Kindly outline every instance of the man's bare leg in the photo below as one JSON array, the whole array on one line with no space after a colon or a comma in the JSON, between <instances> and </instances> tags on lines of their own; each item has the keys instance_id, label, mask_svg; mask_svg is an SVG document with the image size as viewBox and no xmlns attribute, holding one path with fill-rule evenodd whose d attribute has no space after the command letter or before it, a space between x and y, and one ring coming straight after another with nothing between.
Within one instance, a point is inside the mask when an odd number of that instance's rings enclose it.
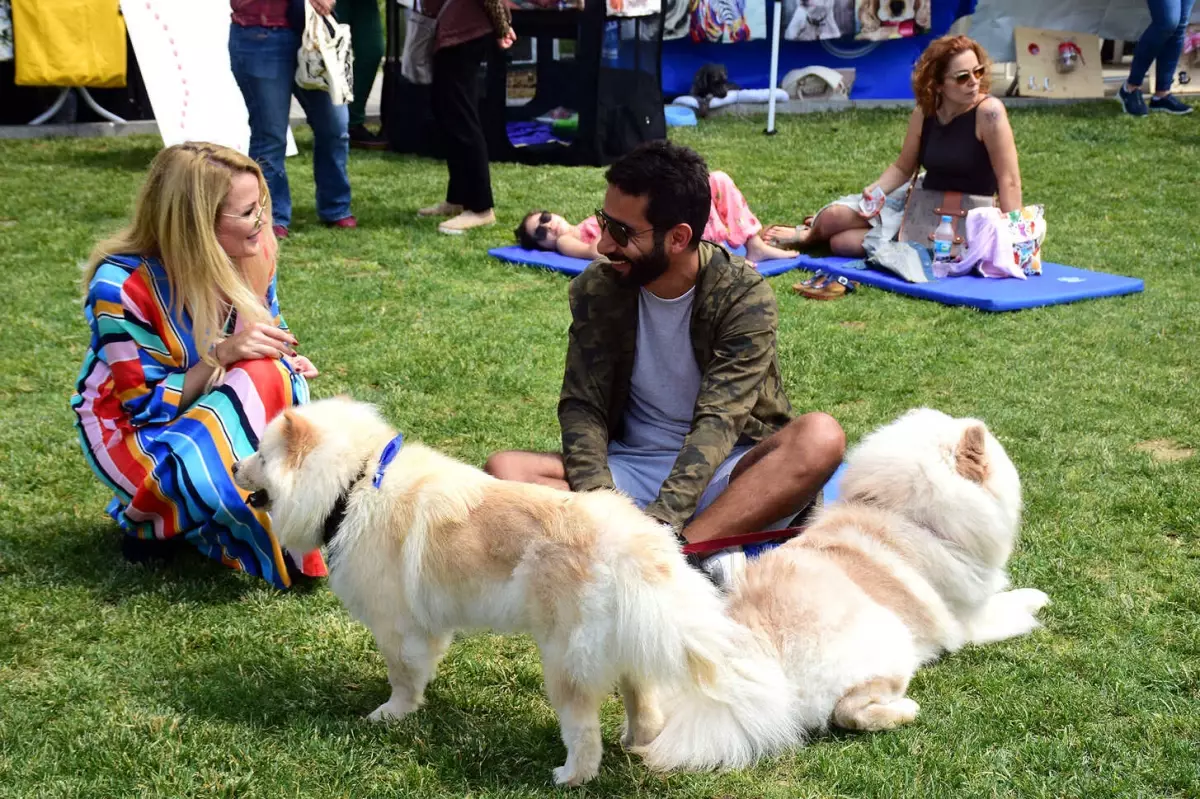
<instances>
[{"instance_id":1,"label":"man's bare leg","mask_svg":"<svg viewBox=\"0 0 1200 799\"><path fill-rule=\"evenodd\" d=\"M684 536L692 543L762 530L772 523L798 512L810 503L841 462L845 448L845 436L837 420L825 413L810 413L795 419L784 428L749 451L734 468L729 487L684 529Z\"/></svg>"},{"instance_id":2,"label":"man's bare leg","mask_svg":"<svg viewBox=\"0 0 1200 799\"><path fill-rule=\"evenodd\" d=\"M566 491L570 490L566 477L562 456L557 453L519 451L503 451L491 455L483 468L486 473L503 480L540 484Z\"/></svg>"}]
</instances>

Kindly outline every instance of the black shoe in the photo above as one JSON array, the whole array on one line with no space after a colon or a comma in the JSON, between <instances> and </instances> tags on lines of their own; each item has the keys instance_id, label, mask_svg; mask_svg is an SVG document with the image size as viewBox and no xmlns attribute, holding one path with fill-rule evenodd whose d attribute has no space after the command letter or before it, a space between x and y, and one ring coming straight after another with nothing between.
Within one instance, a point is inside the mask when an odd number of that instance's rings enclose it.
<instances>
[{"instance_id":1,"label":"black shoe","mask_svg":"<svg viewBox=\"0 0 1200 799\"><path fill-rule=\"evenodd\" d=\"M122 554L126 561L135 564L141 564L153 561L164 563L169 562L177 555L185 541L183 535L165 539L152 538L146 539L126 534L122 536L121 547Z\"/></svg>"},{"instance_id":2,"label":"black shoe","mask_svg":"<svg viewBox=\"0 0 1200 799\"><path fill-rule=\"evenodd\" d=\"M1132 91L1126 91L1124 83L1117 92L1117 99L1122 105L1125 113L1136 117L1144 117L1148 115L1149 111L1142 93L1139 88Z\"/></svg>"},{"instance_id":3,"label":"black shoe","mask_svg":"<svg viewBox=\"0 0 1200 799\"><path fill-rule=\"evenodd\" d=\"M292 592L305 593L313 591L323 578L315 577L304 574L299 565L293 560L293 556L289 553L285 553L284 558L286 568L289 578Z\"/></svg>"},{"instance_id":4,"label":"black shoe","mask_svg":"<svg viewBox=\"0 0 1200 799\"><path fill-rule=\"evenodd\" d=\"M382 150L387 149L388 145L387 139L380 133L374 133L363 125L357 125L349 129L350 146L357 149L374 150Z\"/></svg>"},{"instance_id":5,"label":"black shoe","mask_svg":"<svg viewBox=\"0 0 1200 799\"><path fill-rule=\"evenodd\" d=\"M1152 97L1148 104L1149 110L1154 111L1160 111L1176 115L1185 115L1193 112L1193 108L1180 100L1171 93L1162 97Z\"/></svg>"}]
</instances>

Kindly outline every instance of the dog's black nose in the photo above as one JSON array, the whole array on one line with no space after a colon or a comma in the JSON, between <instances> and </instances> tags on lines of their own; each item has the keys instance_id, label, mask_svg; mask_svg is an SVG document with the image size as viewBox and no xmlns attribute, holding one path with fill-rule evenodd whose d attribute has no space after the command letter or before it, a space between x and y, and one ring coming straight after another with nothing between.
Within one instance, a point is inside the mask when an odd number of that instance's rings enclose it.
<instances>
[{"instance_id":1,"label":"dog's black nose","mask_svg":"<svg viewBox=\"0 0 1200 799\"><path fill-rule=\"evenodd\" d=\"M251 507L258 508L262 508L269 504L269 497L268 492L264 489L260 489L248 495L247 502Z\"/></svg>"},{"instance_id":2,"label":"dog's black nose","mask_svg":"<svg viewBox=\"0 0 1200 799\"><path fill-rule=\"evenodd\" d=\"M240 465L240 461L234 463L232 469L232 473L236 478Z\"/></svg>"},{"instance_id":3,"label":"dog's black nose","mask_svg":"<svg viewBox=\"0 0 1200 799\"><path fill-rule=\"evenodd\" d=\"M899 16L905 13L907 4L907 0L890 0L889 4L892 16Z\"/></svg>"}]
</instances>

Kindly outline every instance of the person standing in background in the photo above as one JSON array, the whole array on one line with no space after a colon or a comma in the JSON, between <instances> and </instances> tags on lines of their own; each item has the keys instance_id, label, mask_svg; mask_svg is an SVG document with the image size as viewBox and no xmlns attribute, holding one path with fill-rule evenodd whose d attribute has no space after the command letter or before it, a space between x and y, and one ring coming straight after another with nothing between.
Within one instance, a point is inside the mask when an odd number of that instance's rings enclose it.
<instances>
[{"instance_id":1,"label":"person standing in background","mask_svg":"<svg viewBox=\"0 0 1200 799\"><path fill-rule=\"evenodd\" d=\"M348 106L348 128L350 147L375 150L387 149L387 142L383 136L368 129L365 124L365 107L377 76L378 70L384 54L385 43L380 11L377 0L340 0L335 9L336 20L350 26L353 61L353 100Z\"/></svg>"},{"instance_id":2,"label":"person standing in background","mask_svg":"<svg viewBox=\"0 0 1200 799\"><path fill-rule=\"evenodd\" d=\"M1144 31L1135 48L1128 78L1118 91L1118 98L1127 114L1135 116L1147 116L1151 110L1178 115L1190 114L1194 109L1171 94L1171 87L1183 46L1194 0L1147 0L1151 16L1151 25ZM1152 62L1156 63L1154 93L1148 104L1141 93L1141 85Z\"/></svg>"},{"instance_id":3,"label":"person standing in background","mask_svg":"<svg viewBox=\"0 0 1200 799\"><path fill-rule=\"evenodd\" d=\"M347 168L349 139L347 107L334 105L328 92L300 88L295 82L301 36L289 7L302 4L303 0L231 0L232 18L229 41L231 69L245 101L249 116L250 135L249 155L260 165L270 193L274 216L274 232L277 238L287 238L292 216L292 206L285 164L287 131L293 94L297 98L313 131L317 215L326 226L355 229L357 222L351 211L351 191ZM333 12L335 0L306 0L319 15L327 16Z\"/></svg>"},{"instance_id":4,"label":"person standing in background","mask_svg":"<svg viewBox=\"0 0 1200 799\"><path fill-rule=\"evenodd\" d=\"M444 234L461 234L470 229L495 224L487 147L478 107L478 81L480 68L493 36L501 49L508 49L517 40L511 26L511 16L504 0L426 0L420 12L438 19L433 60L432 105L441 140L445 142L449 180L445 201L418 211L422 217L449 217L437 229Z\"/></svg>"}]
</instances>

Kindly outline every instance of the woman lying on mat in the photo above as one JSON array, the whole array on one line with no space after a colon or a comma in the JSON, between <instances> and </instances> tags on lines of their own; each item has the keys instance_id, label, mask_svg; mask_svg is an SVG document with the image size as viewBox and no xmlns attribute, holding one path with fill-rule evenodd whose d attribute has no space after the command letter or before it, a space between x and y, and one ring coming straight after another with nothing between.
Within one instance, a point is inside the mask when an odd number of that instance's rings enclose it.
<instances>
[{"instance_id":1,"label":"woman lying on mat","mask_svg":"<svg viewBox=\"0 0 1200 799\"><path fill-rule=\"evenodd\" d=\"M743 195L730 177L725 172L715 171L709 174L711 199L709 219L703 234L704 239L735 249L745 245L747 259L753 262L794 257L793 253L767 244L759 234L763 226L751 211ZM599 257L597 245L601 237L601 228L594 215L573 226L562 216L543 210L530 212L515 230L516 241L524 248L555 251L570 257L593 260Z\"/></svg>"},{"instance_id":2,"label":"woman lying on mat","mask_svg":"<svg viewBox=\"0 0 1200 799\"><path fill-rule=\"evenodd\" d=\"M863 257L863 242L871 228L879 228L883 241L896 238L911 177L922 168L926 171L921 186L927 190L999 197L999 210L1006 212L1022 208L1021 182L1013 134L1002 101L989 95L991 64L985 51L976 41L964 36L944 36L929 44L915 67L912 80L917 105L910 118L899 158L859 195L851 195L826 206L801 227L773 226L762 235L767 242L797 249L827 241L835 256ZM884 195L883 212L875 211Z\"/></svg>"},{"instance_id":3,"label":"woman lying on mat","mask_svg":"<svg viewBox=\"0 0 1200 799\"><path fill-rule=\"evenodd\" d=\"M131 562L172 555L184 541L209 557L287 588L299 573L322 577L326 572L320 553L288 553L278 545L265 510L250 505L231 477L234 462L253 453L266 423L279 412L308 400L306 379L318 375L310 360L294 352L297 342L280 317L275 292L276 241L273 235L268 191L259 165L238 152L212 144L187 143L167 148L156 156L137 200L130 226L95 248L86 273L86 316L92 335L71 403L86 461L114 497L106 509L124 531L122 550Z\"/></svg>"}]
</instances>

